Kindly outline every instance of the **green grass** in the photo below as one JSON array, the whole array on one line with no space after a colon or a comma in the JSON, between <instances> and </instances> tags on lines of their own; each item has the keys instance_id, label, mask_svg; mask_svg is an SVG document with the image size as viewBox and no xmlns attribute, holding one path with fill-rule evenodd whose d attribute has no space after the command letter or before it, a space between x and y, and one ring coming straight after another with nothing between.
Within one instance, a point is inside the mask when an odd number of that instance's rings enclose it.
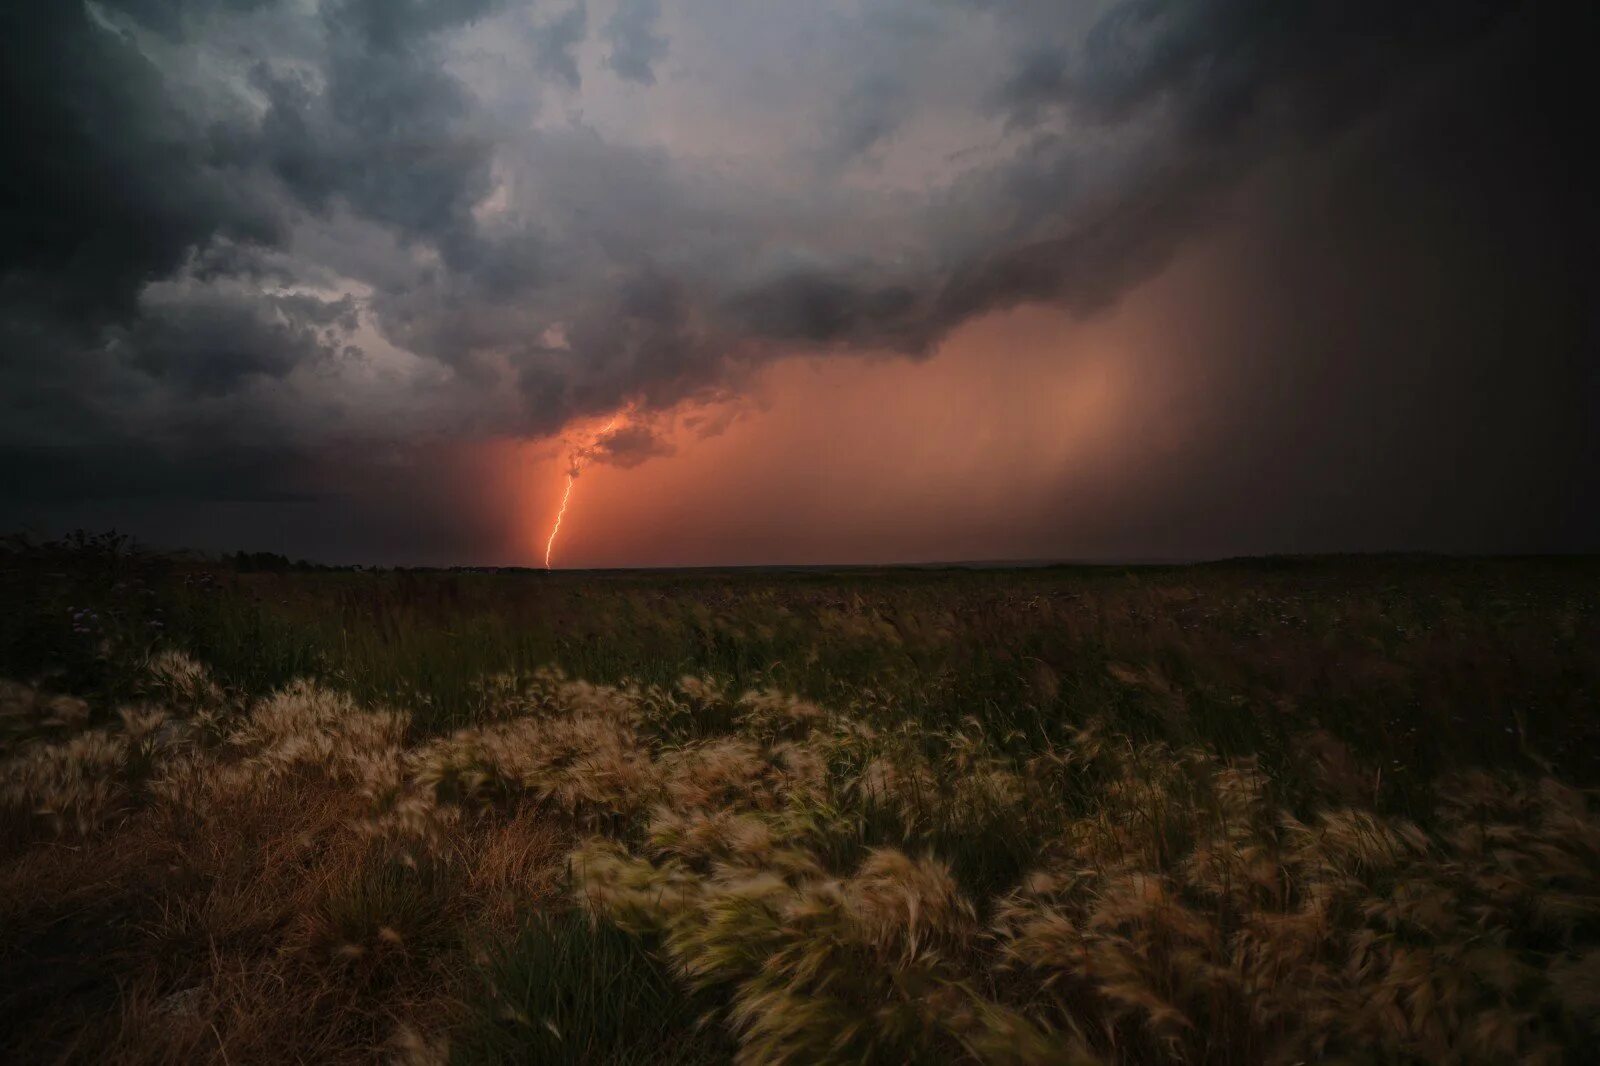
<instances>
[{"instance_id":1,"label":"green grass","mask_svg":"<svg viewBox=\"0 0 1600 1066\"><path fill-rule=\"evenodd\" d=\"M452 1060L462 1064L550 1063L689 1064L727 1061L731 1049L715 1026L698 1026L699 1013L711 1004L688 997L640 940L571 912L534 918L513 941L491 948L475 975L478 988L454 1042Z\"/></svg>"},{"instance_id":2,"label":"green grass","mask_svg":"<svg viewBox=\"0 0 1600 1066\"><path fill-rule=\"evenodd\" d=\"M1592 712L1600 681L1600 566L1594 560L1466 560L1390 557L1250 561L1195 567L554 574L414 572L241 574L113 552L80 553L8 567L5 590L16 608L0 624L0 670L112 704L137 693L138 661L160 645L184 647L240 692L259 696L303 675L347 689L363 700L406 705L422 732L444 732L478 718L484 675L551 664L595 682L669 683L686 674L722 678L733 691L771 685L841 708L878 709L940 730L970 719L1024 751L1096 717L1131 735L1257 755L1293 789L1293 737L1310 726L1328 730L1365 757L1387 759L1383 795L1426 807L1426 783L1444 769L1464 765L1548 764L1571 781L1600 781L1600 723ZM96 610L95 632L73 633L69 608Z\"/></svg>"},{"instance_id":3,"label":"green grass","mask_svg":"<svg viewBox=\"0 0 1600 1066\"><path fill-rule=\"evenodd\" d=\"M430 863L405 863L390 857L372 856L329 896L313 919L317 949L362 965L379 956L412 960L423 959L448 946L453 937L453 902L447 878Z\"/></svg>"},{"instance_id":4,"label":"green grass","mask_svg":"<svg viewBox=\"0 0 1600 1066\"><path fill-rule=\"evenodd\" d=\"M1593 1034L1583 984L1599 972L1594 795L1566 788L1600 785L1600 560L1381 557L1243 561L1195 567L590 573L254 572L144 553L113 537L0 551L0 678L0 751L8 773L0 875L34 903L76 883L85 899L149 895L158 942L206 946L182 958L140 946L133 1024L113 1031L127 1056L208 1054L212 1042L250 1059L322 1045L351 1060L387 1053L398 1022L459 1062L678 1062L824 1060L1052 1062L1087 1049L1109 1061L1259 1061L1269 1046L1302 1054L1321 1040L1424 1058L1448 1048L1576 1047ZM190 985L233 1010L218 1029L173 1030L153 1004ZM204 664L185 685L150 667L168 649ZM1369 996L1399 995L1406 1018L1352 1000L1347 978ZM275 856L249 879L229 871L253 849ZM1331 894L1342 900L1312 929L1304 903ZM31 944L30 903L0 933ZM247 728L283 700L274 730Z\"/></svg>"},{"instance_id":5,"label":"green grass","mask_svg":"<svg viewBox=\"0 0 1600 1066\"><path fill-rule=\"evenodd\" d=\"M1600 567L1587 560L1470 561L1377 558L1181 568L576 575L430 573L241 575L177 588L168 632L231 684L262 693L292 676L313 675L368 700L406 704L423 730L443 732L476 719L483 675L550 664L596 682L668 683L685 674L723 678L732 690L773 685L840 708L867 704L938 730L971 719L1023 750L1096 717L1131 735L1260 756L1273 770L1293 775L1292 737L1313 725L1328 730L1364 756L1388 758L1384 795L1405 803L1442 769L1463 765L1550 764L1569 780L1600 780L1600 724L1591 712L1600 683Z\"/></svg>"}]
</instances>

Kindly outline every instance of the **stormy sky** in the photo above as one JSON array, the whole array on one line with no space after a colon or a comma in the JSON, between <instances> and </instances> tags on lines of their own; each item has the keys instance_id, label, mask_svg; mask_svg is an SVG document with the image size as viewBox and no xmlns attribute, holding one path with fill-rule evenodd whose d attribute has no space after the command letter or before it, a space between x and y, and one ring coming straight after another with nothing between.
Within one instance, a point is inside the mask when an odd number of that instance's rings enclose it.
<instances>
[{"instance_id":1,"label":"stormy sky","mask_svg":"<svg viewBox=\"0 0 1600 1066\"><path fill-rule=\"evenodd\" d=\"M0 528L46 535L76 525L127 530L157 544L384 563L538 563L568 469L581 464L559 565L1204 557L1265 552L1413 549L1476 552L1600 550L1597 341L1592 81L1593 5L1452 0L1117 0L815 0L26 0L0 12L5 113L0 245Z\"/></svg>"}]
</instances>

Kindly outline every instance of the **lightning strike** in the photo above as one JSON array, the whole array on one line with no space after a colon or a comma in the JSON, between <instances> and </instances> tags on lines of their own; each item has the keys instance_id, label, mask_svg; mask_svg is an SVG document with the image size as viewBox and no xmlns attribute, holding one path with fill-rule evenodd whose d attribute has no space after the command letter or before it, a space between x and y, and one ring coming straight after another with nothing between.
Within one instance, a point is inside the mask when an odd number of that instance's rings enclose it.
<instances>
[{"instance_id":1,"label":"lightning strike","mask_svg":"<svg viewBox=\"0 0 1600 1066\"><path fill-rule=\"evenodd\" d=\"M576 478L586 464L591 450L595 444L614 428L621 415L613 415L605 427L600 430L588 446L574 450L569 456L569 465L566 482L561 502L546 543L544 564L547 571L552 569L551 559L554 545L570 500Z\"/></svg>"},{"instance_id":2,"label":"lightning strike","mask_svg":"<svg viewBox=\"0 0 1600 1066\"><path fill-rule=\"evenodd\" d=\"M555 540L559 532L560 526L568 505L575 480L575 475L569 471L561 502L546 544L545 553L545 566L546 570L551 570L551 555Z\"/></svg>"}]
</instances>

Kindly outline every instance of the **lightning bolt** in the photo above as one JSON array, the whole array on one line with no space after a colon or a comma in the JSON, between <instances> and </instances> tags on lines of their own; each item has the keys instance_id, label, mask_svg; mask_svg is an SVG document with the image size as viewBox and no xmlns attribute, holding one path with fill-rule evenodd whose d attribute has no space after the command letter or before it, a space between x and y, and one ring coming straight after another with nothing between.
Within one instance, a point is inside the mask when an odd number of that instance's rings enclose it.
<instances>
[{"instance_id":1,"label":"lightning bolt","mask_svg":"<svg viewBox=\"0 0 1600 1066\"><path fill-rule=\"evenodd\" d=\"M552 568L551 561L553 548L569 503L576 478L587 463L589 448L578 449L571 453L566 482L560 506L556 515L546 544L544 564L547 571ZM613 429L621 416L617 413L595 436L593 441L597 442Z\"/></svg>"},{"instance_id":2,"label":"lightning bolt","mask_svg":"<svg viewBox=\"0 0 1600 1066\"><path fill-rule=\"evenodd\" d=\"M565 488L560 505L547 541L545 552L545 567L547 571L551 569L551 556L555 540L557 536L568 505L575 480L575 474L568 472Z\"/></svg>"}]
</instances>

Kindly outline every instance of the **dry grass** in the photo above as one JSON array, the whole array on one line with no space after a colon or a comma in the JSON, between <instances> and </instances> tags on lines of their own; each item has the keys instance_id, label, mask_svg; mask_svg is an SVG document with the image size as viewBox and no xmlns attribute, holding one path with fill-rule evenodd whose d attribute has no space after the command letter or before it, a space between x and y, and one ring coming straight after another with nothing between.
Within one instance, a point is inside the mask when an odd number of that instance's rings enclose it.
<instances>
[{"instance_id":1,"label":"dry grass","mask_svg":"<svg viewBox=\"0 0 1600 1066\"><path fill-rule=\"evenodd\" d=\"M126 715L114 726L25 745L4 764L4 815L11 845L0 860L0 928L10 963L0 991L4 1043L17 1058L126 1062L364 1061L396 1051L404 1025L413 1057L456 1014L472 939L510 935L525 909L560 897L567 832L533 809L451 819L448 840L435 831L442 818L427 812L428 838L395 826L371 787L403 755L404 715L354 709L345 697L302 684L248 707L227 709L218 693L207 706L175 694L159 729L150 731L148 713Z\"/></svg>"},{"instance_id":2,"label":"dry grass","mask_svg":"<svg viewBox=\"0 0 1600 1066\"><path fill-rule=\"evenodd\" d=\"M153 658L117 713L27 684L0 687L0 1054L17 1061L222 1062L652 1061L1033 1063L1580 1062L1600 1038L1600 805L1530 757L1508 770L1450 768L1397 802L1390 777L1405 770L1306 720L1268 758L1198 736L1189 723L1213 697L1170 660L1129 646L1073 673L1040 660L1014 664L1028 692L1045 701L1080 699L1092 680L1100 711L1050 725L989 703L963 715L919 713L915 686L862 685L833 702L785 692L773 667L747 692L727 677L590 683L553 668L487 674L470 685L471 725L435 731L426 691L378 702L343 685L294 679L253 695L175 651ZM825 609L834 630L897 645L943 642L956 620L885 618L848 601ZM1183 612L1203 598L1168 588L1113 606ZM708 635L734 624L706 610Z\"/></svg>"}]
</instances>

